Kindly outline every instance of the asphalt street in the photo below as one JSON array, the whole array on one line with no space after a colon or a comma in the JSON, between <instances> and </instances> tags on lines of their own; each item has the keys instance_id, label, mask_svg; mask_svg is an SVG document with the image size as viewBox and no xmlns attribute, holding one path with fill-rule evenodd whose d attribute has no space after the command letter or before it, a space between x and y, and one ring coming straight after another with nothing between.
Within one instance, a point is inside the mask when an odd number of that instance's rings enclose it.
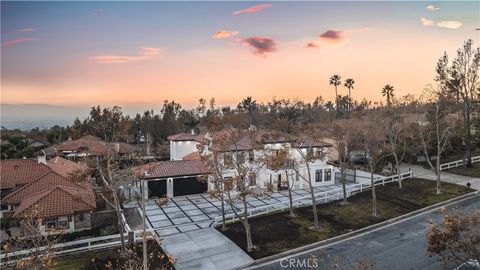
<instances>
[{"instance_id":1,"label":"asphalt street","mask_svg":"<svg viewBox=\"0 0 480 270\"><path fill-rule=\"evenodd\" d=\"M374 264L374 269L403 270L423 270L444 269L444 266L439 257L429 257L426 253L426 243L425 238L427 226L431 220L437 222L441 221L442 215L438 209L434 211L425 213L381 229L354 236L348 239L323 246L251 267L251 269L354 269L357 261L367 261ZM452 204L447 208L454 208L460 210L470 210L480 208L480 194L463 201ZM331 266L336 265L338 266L335 268Z\"/></svg>"}]
</instances>

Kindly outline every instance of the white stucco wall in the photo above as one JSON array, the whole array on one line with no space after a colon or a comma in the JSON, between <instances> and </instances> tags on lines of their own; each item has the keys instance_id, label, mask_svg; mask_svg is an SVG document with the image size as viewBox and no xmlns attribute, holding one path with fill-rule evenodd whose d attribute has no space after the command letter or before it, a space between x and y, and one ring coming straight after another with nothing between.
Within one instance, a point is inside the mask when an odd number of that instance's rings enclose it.
<instances>
[{"instance_id":1,"label":"white stucco wall","mask_svg":"<svg viewBox=\"0 0 480 270\"><path fill-rule=\"evenodd\" d=\"M198 150L197 149L198 142L192 141L170 141L170 160L181 160L187 155Z\"/></svg>"}]
</instances>

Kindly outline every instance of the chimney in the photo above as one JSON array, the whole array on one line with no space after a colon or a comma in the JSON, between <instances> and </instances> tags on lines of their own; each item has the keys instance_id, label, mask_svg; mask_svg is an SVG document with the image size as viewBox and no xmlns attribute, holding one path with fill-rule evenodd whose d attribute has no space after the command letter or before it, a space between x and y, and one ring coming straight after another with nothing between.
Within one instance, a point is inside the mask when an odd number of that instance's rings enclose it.
<instances>
[{"instance_id":1,"label":"chimney","mask_svg":"<svg viewBox=\"0 0 480 270\"><path fill-rule=\"evenodd\" d=\"M114 146L115 152L118 153L119 153L120 149L120 144L119 143L115 143Z\"/></svg>"},{"instance_id":2,"label":"chimney","mask_svg":"<svg viewBox=\"0 0 480 270\"><path fill-rule=\"evenodd\" d=\"M47 164L46 160L46 156L37 156L38 163L40 163Z\"/></svg>"}]
</instances>

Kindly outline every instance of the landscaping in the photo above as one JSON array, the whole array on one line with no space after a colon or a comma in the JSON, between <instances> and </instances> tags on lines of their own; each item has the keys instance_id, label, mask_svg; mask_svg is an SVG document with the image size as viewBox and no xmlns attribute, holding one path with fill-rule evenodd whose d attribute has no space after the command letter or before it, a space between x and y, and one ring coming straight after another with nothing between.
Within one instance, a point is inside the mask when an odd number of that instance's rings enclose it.
<instances>
[{"instance_id":1,"label":"landscaping","mask_svg":"<svg viewBox=\"0 0 480 270\"><path fill-rule=\"evenodd\" d=\"M454 168L449 169L444 172L446 172L461 175L471 177L480 177L480 163L474 163L472 167L468 168L466 168L462 166Z\"/></svg>"},{"instance_id":2,"label":"landscaping","mask_svg":"<svg viewBox=\"0 0 480 270\"><path fill-rule=\"evenodd\" d=\"M442 183L443 194L435 195L435 181L415 178L411 180L404 180L402 189L398 188L398 183L393 183L377 188L377 206L379 217L371 216L372 208L371 191L365 191L349 197L349 205L340 205L336 202L318 205L317 209L321 227L319 231L309 229L313 223L312 207L305 207L294 210L296 217L292 218L288 216L288 211L250 219L252 237L256 250L248 254L256 259L272 255L340 235L372 225L413 211L443 201L474 191L466 187L448 183ZM222 233L246 251L246 244L245 235L242 224L237 222L229 225L226 231Z\"/></svg>"},{"instance_id":3,"label":"landscaping","mask_svg":"<svg viewBox=\"0 0 480 270\"><path fill-rule=\"evenodd\" d=\"M98 269L98 270L105 269L118 269L122 266L126 265L126 259L120 259L119 251L120 247L86 252L67 255L58 258L53 269L58 270L66 270L75 269L79 270ZM157 242L151 239L147 244L149 257L148 262L152 270L153 269L173 269L171 263L164 254ZM129 265L134 265L134 269L140 269L142 261L142 244L138 242L135 248L135 253L128 253L132 255L129 259Z\"/></svg>"}]
</instances>

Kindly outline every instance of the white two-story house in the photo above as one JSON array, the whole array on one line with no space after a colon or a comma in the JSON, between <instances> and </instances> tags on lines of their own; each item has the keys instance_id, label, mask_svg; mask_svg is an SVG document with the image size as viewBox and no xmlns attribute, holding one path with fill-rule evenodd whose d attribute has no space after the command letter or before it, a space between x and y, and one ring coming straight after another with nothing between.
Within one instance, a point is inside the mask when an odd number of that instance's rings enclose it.
<instances>
[{"instance_id":1,"label":"white two-story house","mask_svg":"<svg viewBox=\"0 0 480 270\"><path fill-rule=\"evenodd\" d=\"M229 163L238 162L243 163L248 167L252 169L247 182L251 186L256 186L262 188L271 187L275 190L287 189L287 182L294 189L308 188L308 173L305 156L318 157L309 159L308 165L312 184L316 186L331 185L335 183L335 173L337 168L329 163L332 149L331 145L322 141L308 138L295 138L284 133L261 131L242 131L242 135L225 139L222 135L225 131L200 134L191 134L181 133L168 137L170 144L170 161L162 161L139 166L134 169L135 173L142 176L146 181L149 197L159 197L167 195L171 197L192 194L203 193L214 186L212 182L199 181L199 177L209 173L200 159L199 149L204 145L206 150L222 148L219 162L226 166L222 172L224 179L235 176L236 170L228 168ZM263 161L268 156L277 155L281 151L288 151L287 155L290 160L280 168L273 168Z\"/></svg>"}]
</instances>

